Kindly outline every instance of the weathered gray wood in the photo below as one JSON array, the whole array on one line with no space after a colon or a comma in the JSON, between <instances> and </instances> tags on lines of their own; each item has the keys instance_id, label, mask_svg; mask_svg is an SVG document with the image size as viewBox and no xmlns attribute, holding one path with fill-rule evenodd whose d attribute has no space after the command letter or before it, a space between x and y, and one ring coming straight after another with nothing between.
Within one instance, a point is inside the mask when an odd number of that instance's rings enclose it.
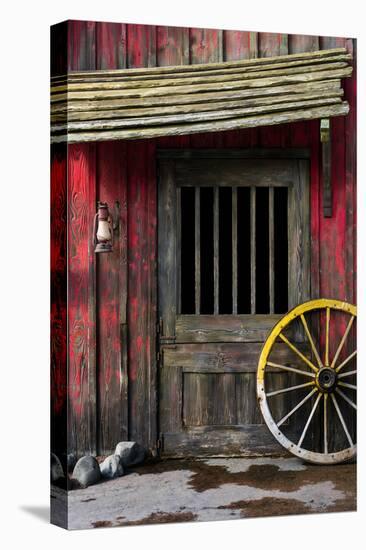
<instances>
[{"instance_id":1,"label":"weathered gray wood","mask_svg":"<svg viewBox=\"0 0 366 550\"><path fill-rule=\"evenodd\" d=\"M296 100L289 102L262 106L232 109L218 110L206 112L200 112L189 114L165 115L164 116L114 120L109 119L105 120L70 122L66 124L53 124L50 130L55 133L66 130L69 132L85 130L106 130L124 128L132 128L158 126L165 124L174 124L198 122L216 120L231 119L240 116L268 113L293 109L306 108L337 104L343 103L340 97L328 98L319 97L315 99L303 101Z\"/></svg>"},{"instance_id":2,"label":"weathered gray wood","mask_svg":"<svg viewBox=\"0 0 366 550\"><path fill-rule=\"evenodd\" d=\"M176 191L174 179L174 161L170 160L160 161L159 170L159 175L158 236L158 248L160 257L163 255L165 259L164 265L160 261L158 266L159 294L159 317L163 318L163 333L164 337L174 337L175 332L177 271L176 268Z\"/></svg>"},{"instance_id":3,"label":"weathered gray wood","mask_svg":"<svg viewBox=\"0 0 366 550\"><path fill-rule=\"evenodd\" d=\"M293 168L291 163L286 159L262 159L260 163L255 159L250 158L246 159L238 159L234 158L229 161L226 159L206 159L193 159L189 160L179 159L176 162L175 176L177 185L192 186L226 186L230 187L241 186L287 186L293 181Z\"/></svg>"},{"instance_id":4,"label":"weathered gray wood","mask_svg":"<svg viewBox=\"0 0 366 550\"><path fill-rule=\"evenodd\" d=\"M219 188L216 184L214 187L214 195L213 206L214 210L213 215L213 227L214 249L214 256L213 260L214 264L214 313L216 316L219 312Z\"/></svg>"},{"instance_id":5,"label":"weathered gray wood","mask_svg":"<svg viewBox=\"0 0 366 550\"><path fill-rule=\"evenodd\" d=\"M176 234L176 275L177 279L176 290L176 296L177 312L181 314L181 295L182 291L181 282L182 277L181 268L181 244L182 228L181 205L181 188L176 187L176 211L177 215Z\"/></svg>"},{"instance_id":6,"label":"weathered gray wood","mask_svg":"<svg viewBox=\"0 0 366 550\"><path fill-rule=\"evenodd\" d=\"M167 432L171 431L178 432L182 430L182 400L183 396L182 375L181 369L175 368L166 368L164 367L160 369L159 401L160 421L160 432ZM171 399L173 395L175 399Z\"/></svg>"},{"instance_id":7,"label":"weathered gray wood","mask_svg":"<svg viewBox=\"0 0 366 550\"><path fill-rule=\"evenodd\" d=\"M166 149L157 149L156 153L158 158L181 159L187 160L192 159L263 159L267 160L272 159L276 160L285 159L309 159L311 156L309 148L274 148L246 148L237 149L233 148L227 149L222 149L218 148L212 149L176 149L172 148Z\"/></svg>"},{"instance_id":8,"label":"weathered gray wood","mask_svg":"<svg viewBox=\"0 0 366 550\"><path fill-rule=\"evenodd\" d=\"M237 195L237 187L233 187L232 190L232 313L237 316L238 310L237 312L238 293L238 237L237 233L238 229L237 226L238 218Z\"/></svg>"},{"instance_id":9,"label":"weathered gray wood","mask_svg":"<svg viewBox=\"0 0 366 550\"><path fill-rule=\"evenodd\" d=\"M82 92L70 92L51 95L51 103L55 103L65 101L71 102L79 100L94 100L138 98L142 100L153 97L159 97L180 94L192 94L209 91L226 90L262 88L289 84L308 83L319 81L339 79L350 77L352 73L352 67L346 66L347 67L319 71L275 76L271 77L262 77L252 78L236 80L230 79L223 81L189 85L185 84L147 88L134 88L130 90L124 88L116 90L93 90Z\"/></svg>"},{"instance_id":10,"label":"weathered gray wood","mask_svg":"<svg viewBox=\"0 0 366 550\"><path fill-rule=\"evenodd\" d=\"M163 355L164 367L171 368L179 367L185 372L215 373L220 372L250 373L255 374L257 370L257 366L261 350L263 346L263 342L236 343L231 342L227 343L189 343L163 347ZM301 359L292 353L285 344L279 343L274 349L271 355L271 361L281 364L289 363L298 367L303 367L303 363ZM309 355L309 345L299 344L298 347L304 354ZM281 371L274 372L274 376L281 375Z\"/></svg>"},{"instance_id":11,"label":"weathered gray wood","mask_svg":"<svg viewBox=\"0 0 366 550\"><path fill-rule=\"evenodd\" d=\"M347 62L334 62L315 65L309 65L297 67L282 67L274 70L258 71L254 72L242 71L228 74L224 73L215 75L191 76L188 81L187 78L179 78L136 81L118 81L86 83L68 83L67 85L55 86L51 88L51 98L57 98L66 92L71 100L79 97L88 99L99 96L103 97L113 91L136 90L147 90L150 88L158 89L162 92L167 91L171 87L187 86L187 82L192 86L202 84L210 85L214 83L220 85L225 82L244 81L254 79L285 77L293 75L301 75L329 71L334 71L347 68L348 66Z\"/></svg>"},{"instance_id":12,"label":"weathered gray wood","mask_svg":"<svg viewBox=\"0 0 366 550\"><path fill-rule=\"evenodd\" d=\"M194 134L215 131L220 131L288 123L298 121L345 115L349 113L349 107L347 102L343 102L342 104L308 109L288 111L278 113L211 122L151 128L136 130L122 130L90 132L81 133L77 132L64 135L51 136L51 142L56 143L68 141L68 143L98 141L120 139L148 139L165 136Z\"/></svg>"},{"instance_id":13,"label":"weathered gray wood","mask_svg":"<svg viewBox=\"0 0 366 550\"><path fill-rule=\"evenodd\" d=\"M281 317L281 315L202 315L198 316L194 315L178 315L176 321L176 342L190 342L263 342L270 330Z\"/></svg>"},{"instance_id":14,"label":"weathered gray wood","mask_svg":"<svg viewBox=\"0 0 366 550\"><path fill-rule=\"evenodd\" d=\"M333 79L326 81L317 81L308 83L294 84L247 90L248 89L241 89L230 91L215 91L190 94L179 94L172 96L151 97L147 103L146 107L161 106L191 105L196 103L213 102L232 99L264 97L275 97L282 94L299 93L309 93L318 90L323 92L340 90L340 79ZM58 113L69 112L81 112L97 110L112 110L120 108L139 108L143 107L141 99L128 99L118 98L120 99L96 100L91 101L85 100L75 100L71 102L67 101L51 104L51 115Z\"/></svg>"},{"instance_id":15,"label":"weathered gray wood","mask_svg":"<svg viewBox=\"0 0 366 550\"><path fill-rule=\"evenodd\" d=\"M177 433L163 433L163 441L162 456L167 456L184 457L193 456L198 457L203 456L283 456L288 453L276 442L266 426L258 424L252 425L223 427L219 428L212 426L201 428L192 428L188 431Z\"/></svg>"},{"instance_id":16,"label":"weathered gray wood","mask_svg":"<svg viewBox=\"0 0 366 550\"><path fill-rule=\"evenodd\" d=\"M274 303L275 275L274 252L274 188L270 186L269 191L269 229L268 227L269 233L269 294L270 314L274 314Z\"/></svg>"},{"instance_id":17,"label":"weathered gray wood","mask_svg":"<svg viewBox=\"0 0 366 550\"><path fill-rule=\"evenodd\" d=\"M253 185L250 189L250 262L251 284L251 313L255 315L256 309L256 189Z\"/></svg>"},{"instance_id":18,"label":"weathered gray wood","mask_svg":"<svg viewBox=\"0 0 366 550\"><path fill-rule=\"evenodd\" d=\"M288 212L288 240L289 244L288 275L289 290L288 297L289 302L288 305L289 309L300 303L304 302L310 298L310 210L309 187L309 166L308 161L301 160L294 162L294 182L289 189Z\"/></svg>"},{"instance_id":19,"label":"weathered gray wood","mask_svg":"<svg viewBox=\"0 0 366 550\"><path fill-rule=\"evenodd\" d=\"M201 298L201 265L200 242L200 188L196 186L195 191L195 313L198 314L200 313Z\"/></svg>"},{"instance_id":20,"label":"weathered gray wood","mask_svg":"<svg viewBox=\"0 0 366 550\"><path fill-rule=\"evenodd\" d=\"M51 117L52 129L56 129L56 122L74 122L115 119L130 119L147 116L147 117L205 112L209 112L215 110L221 110L252 107L259 106L266 106L287 103L295 99L300 102L310 100L315 100L319 99L319 92L317 89L303 94L299 93L285 94L269 97L255 97L247 99L232 101L217 101L214 103L195 103L184 105L179 105L152 107L145 107L129 109L93 110L82 112L69 112L66 118L66 113L52 114ZM343 94L343 90L339 88L335 89L333 87L323 89L321 95L322 99L340 98Z\"/></svg>"},{"instance_id":21,"label":"weathered gray wood","mask_svg":"<svg viewBox=\"0 0 366 550\"><path fill-rule=\"evenodd\" d=\"M236 67L248 67L259 66L301 60L308 60L332 58L336 56L349 54L345 47L333 48L321 50L313 52L305 52L292 54L285 56L281 55L268 58L259 58L213 63L197 63L193 65L181 65L165 67L149 67L112 70L106 70L98 71L98 75L114 77L118 76L149 75L156 74L161 75L169 73L192 72L198 72L202 70L218 69ZM70 78L77 77L89 77L93 75L94 71L71 71L66 75Z\"/></svg>"}]
</instances>

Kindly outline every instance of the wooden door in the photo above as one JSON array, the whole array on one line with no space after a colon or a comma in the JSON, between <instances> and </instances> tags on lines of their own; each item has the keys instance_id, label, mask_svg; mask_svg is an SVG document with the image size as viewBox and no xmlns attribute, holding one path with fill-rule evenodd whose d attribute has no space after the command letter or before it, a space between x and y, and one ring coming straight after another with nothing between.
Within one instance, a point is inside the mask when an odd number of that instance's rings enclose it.
<instances>
[{"instance_id":1,"label":"wooden door","mask_svg":"<svg viewBox=\"0 0 366 550\"><path fill-rule=\"evenodd\" d=\"M203 456L267 454L281 450L262 420L256 401L256 369L260 351L270 329L288 309L310 298L309 235L309 195L308 160L281 158L231 158L164 158L159 161L158 216L159 381L159 425L162 456ZM279 361L285 361L289 351L279 346ZM274 374L274 386L282 382L283 373ZM286 409L285 396L278 406Z\"/></svg>"}]
</instances>

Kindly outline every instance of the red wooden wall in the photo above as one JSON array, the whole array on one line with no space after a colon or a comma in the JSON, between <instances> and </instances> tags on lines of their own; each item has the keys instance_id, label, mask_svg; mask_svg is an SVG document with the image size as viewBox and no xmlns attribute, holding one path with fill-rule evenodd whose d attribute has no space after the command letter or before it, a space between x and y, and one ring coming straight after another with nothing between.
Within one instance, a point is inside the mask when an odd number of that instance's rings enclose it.
<instances>
[{"instance_id":1,"label":"red wooden wall","mask_svg":"<svg viewBox=\"0 0 366 550\"><path fill-rule=\"evenodd\" d=\"M333 217L324 219L322 212L319 129L319 121L314 121L254 129L131 142L107 142L69 145L68 150L53 147L52 168L53 239L52 274L58 277L53 294L52 319L53 419L61 435L66 401L66 353L61 343L68 342L68 451L108 453L120 439L135 439L153 450L156 440L155 328L156 322L156 148L277 147L307 147L311 149L311 214L312 296L334 297L355 302L355 183L356 76L344 83L345 95L351 106L350 115L333 121ZM353 51L353 39L246 32L149 26L126 24L70 21L61 28L67 37L68 53L62 63L53 55L53 72L64 72L66 63L69 70L78 70L172 65L269 56L341 46ZM119 225L114 254L94 256L91 239L92 221L98 199L119 207ZM68 250L66 266L66 237L64 223L67 209L68 224ZM68 299L68 331L66 335L66 298ZM68 280L68 298L65 285L66 268ZM60 44L58 35L56 26L53 31Z\"/></svg>"}]
</instances>

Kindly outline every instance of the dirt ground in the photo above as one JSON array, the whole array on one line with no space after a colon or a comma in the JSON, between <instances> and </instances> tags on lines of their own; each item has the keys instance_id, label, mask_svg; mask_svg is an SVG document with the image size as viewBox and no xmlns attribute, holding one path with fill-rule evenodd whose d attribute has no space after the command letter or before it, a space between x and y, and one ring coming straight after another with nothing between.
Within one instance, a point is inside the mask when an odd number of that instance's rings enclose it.
<instances>
[{"instance_id":1,"label":"dirt ground","mask_svg":"<svg viewBox=\"0 0 366 550\"><path fill-rule=\"evenodd\" d=\"M318 466L306 464L296 458L212 458L197 460L170 460L147 464L130 469L125 476L112 481L104 481L84 489L73 490L68 493L69 518L68 523L69 529L77 529L175 522L220 520L240 518L346 511L356 511L356 464L329 466ZM57 505L64 501L65 495L61 489L53 488L51 493L57 514Z\"/></svg>"}]
</instances>

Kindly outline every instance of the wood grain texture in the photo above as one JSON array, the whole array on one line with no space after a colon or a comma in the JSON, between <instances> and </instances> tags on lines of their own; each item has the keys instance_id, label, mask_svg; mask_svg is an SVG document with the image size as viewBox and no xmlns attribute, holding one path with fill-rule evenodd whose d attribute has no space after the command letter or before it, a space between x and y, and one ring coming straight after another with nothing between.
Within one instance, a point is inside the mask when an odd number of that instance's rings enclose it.
<instances>
[{"instance_id":1,"label":"wood grain texture","mask_svg":"<svg viewBox=\"0 0 366 550\"><path fill-rule=\"evenodd\" d=\"M127 58L127 33L126 24L120 23L114 23L96 22L96 70L115 69L121 69L126 68Z\"/></svg>"},{"instance_id":2,"label":"wood grain texture","mask_svg":"<svg viewBox=\"0 0 366 550\"><path fill-rule=\"evenodd\" d=\"M69 448L78 454L96 453L96 381L95 301L95 290L93 282L95 270L95 261L91 230L96 198L95 144L83 144L69 147L68 154L68 296L69 356L68 387L69 399L68 422Z\"/></svg>"},{"instance_id":3,"label":"wood grain texture","mask_svg":"<svg viewBox=\"0 0 366 550\"><path fill-rule=\"evenodd\" d=\"M75 71L92 70L96 69L96 23L92 21L77 21L73 20L68 22L68 71Z\"/></svg>"}]
</instances>

